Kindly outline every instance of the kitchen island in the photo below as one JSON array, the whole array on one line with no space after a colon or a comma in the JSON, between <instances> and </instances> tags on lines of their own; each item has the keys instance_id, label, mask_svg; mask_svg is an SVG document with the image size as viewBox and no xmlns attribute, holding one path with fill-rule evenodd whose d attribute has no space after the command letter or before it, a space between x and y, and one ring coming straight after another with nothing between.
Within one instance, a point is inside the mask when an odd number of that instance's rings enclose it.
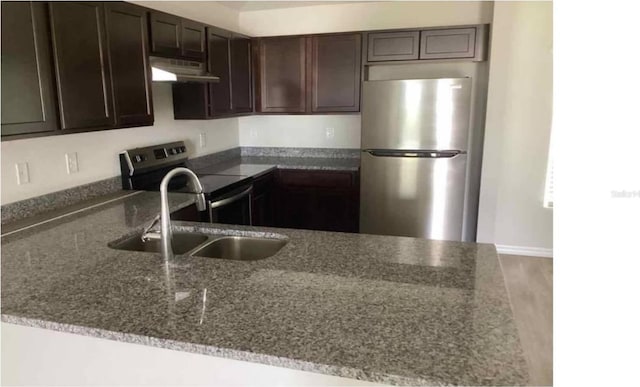
<instances>
[{"instance_id":1,"label":"kitchen island","mask_svg":"<svg viewBox=\"0 0 640 387\"><path fill-rule=\"evenodd\" d=\"M306 371L386 384L522 385L529 380L496 251L493 245L354 234L183 222L174 222L177 230L215 234L284 238L289 242L274 256L258 261L239 261L185 256L165 266L159 254L111 249L108 244L140 231L159 210L158 192L142 192L2 236L2 322L12 323ZM193 203L191 194L170 194L171 207L174 211Z\"/></svg>"}]
</instances>

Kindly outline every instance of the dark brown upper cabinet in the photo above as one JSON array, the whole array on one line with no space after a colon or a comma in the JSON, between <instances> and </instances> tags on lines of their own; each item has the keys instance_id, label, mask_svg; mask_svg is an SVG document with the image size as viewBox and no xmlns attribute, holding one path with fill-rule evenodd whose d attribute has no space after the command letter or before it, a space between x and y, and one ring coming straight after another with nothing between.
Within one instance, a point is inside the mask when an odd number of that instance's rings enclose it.
<instances>
[{"instance_id":1,"label":"dark brown upper cabinet","mask_svg":"<svg viewBox=\"0 0 640 387\"><path fill-rule=\"evenodd\" d=\"M326 35L312 37L312 59L311 108L312 112L356 112L360 110L361 56L361 34Z\"/></svg>"},{"instance_id":2,"label":"dark brown upper cabinet","mask_svg":"<svg viewBox=\"0 0 640 387\"><path fill-rule=\"evenodd\" d=\"M50 18L61 125L62 130L75 129L92 129L113 127L115 123L111 87L111 75L109 71L107 45L105 39L104 16L104 4L96 2L50 2Z\"/></svg>"},{"instance_id":3,"label":"dark brown upper cabinet","mask_svg":"<svg viewBox=\"0 0 640 387\"><path fill-rule=\"evenodd\" d=\"M463 28L439 30L426 30L421 32L420 59L439 59L462 58L473 58L475 54L476 28Z\"/></svg>"},{"instance_id":4,"label":"dark brown upper cabinet","mask_svg":"<svg viewBox=\"0 0 640 387\"><path fill-rule=\"evenodd\" d=\"M181 23L182 19L176 16L154 11L150 13L151 51L151 54L155 55L172 57L181 56Z\"/></svg>"},{"instance_id":5,"label":"dark brown upper cabinet","mask_svg":"<svg viewBox=\"0 0 640 387\"><path fill-rule=\"evenodd\" d=\"M307 111L306 89L307 69L307 37L276 37L259 39L257 49L258 58L256 86L256 108L258 112L273 113L302 113Z\"/></svg>"},{"instance_id":6,"label":"dark brown upper cabinet","mask_svg":"<svg viewBox=\"0 0 640 387\"><path fill-rule=\"evenodd\" d=\"M116 122L116 126L131 126L152 125L154 120L152 103L150 71L148 56L149 51L147 30L148 26L147 12L144 8L121 2L106 2L105 7L105 12L108 48L111 68Z\"/></svg>"},{"instance_id":7,"label":"dark brown upper cabinet","mask_svg":"<svg viewBox=\"0 0 640 387\"><path fill-rule=\"evenodd\" d=\"M210 97L208 84L204 83L197 83L176 83L172 84L173 105L174 113L174 119L206 119L211 118Z\"/></svg>"},{"instance_id":8,"label":"dark brown upper cabinet","mask_svg":"<svg viewBox=\"0 0 640 387\"><path fill-rule=\"evenodd\" d=\"M208 35L208 69L210 73L220 78L219 83L209 83L209 92L210 114L212 117L231 113L231 94L230 71L230 43L228 38L209 32Z\"/></svg>"},{"instance_id":9,"label":"dark brown upper cabinet","mask_svg":"<svg viewBox=\"0 0 640 387\"><path fill-rule=\"evenodd\" d=\"M201 61L205 59L206 53L205 40L206 36L204 24L199 23L161 12L151 11L150 16L151 48L151 54L154 55L168 57L181 57Z\"/></svg>"},{"instance_id":10,"label":"dark brown upper cabinet","mask_svg":"<svg viewBox=\"0 0 640 387\"><path fill-rule=\"evenodd\" d=\"M413 29L406 31L372 32L367 33L367 62L372 64L389 61L410 61L458 59L476 61L482 61L486 59L486 52L488 32L488 25L474 25L468 26Z\"/></svg>"},{"instance_id":11,"label":"dark brown upper cabinet","mask_svg":"<svg viewBox=\"0 0 640 387\"><path fill-rule=\"evenodd\" d=\"M203 24L184 19L182 19L181 30L181 38L182 42L181 53L183 57L200 61L204 61L206 56L206 36L205 27Z\"/></svg>"},{"instance_id":12,"label":"dark brown upper cabinet","mask_svg":"<svg viewBox=\"0 0 640 387\"><path fill-rule=\"evenodd\" d=\"M367 55L368 61L415 60L419 58L419 47L420 31L409 31L405 32L390 32L368 33L368 50Z\"/></svg>"},{"instance_id":13,"label":"dark brown upper cabinet","mask_svg":"<svg viewBox=\"0 0 640 387\"><path fill-rule=\"evenodd\" d=\"M172 86L173 90L174 119L207 119L230 115L232 111L230 70L231 66L230 59L230 40L222 33L218 33L216 29L210 29L207 34L208 55L207 66L207 71L221 79L216 83L177 83Z\"/></svg>"},{"instance_id":14,"label":"dark brown upper cabinet","mask_svg":"<svg viewBox=\"0 0 640 387\"><path fill-rule=\"evenodd\" d=\"M234 36L230 41L231 70L232 104L232 109L233 113L245 113L253 111L252 84L251 57L251 40L246 38L236 37Z\"/></svg>"},{"instance_id":15,"label":"dark brown upper cabinet","mask_svg":"<svg viewBox=\"0 0 640 387\"><path fill-rule=\"evenodd\" d=\"M47 18L47 3L15 2L2 2L1 61L2 115L1 113L2 136L48 132L58 130L58 123L53 75Z\"/></svg>"},{"instance_id":16,"label":"dark brown upper cabinet","mask_svg":"<svg viewBox=\"0 0 640 387\"><path fill-rule=\"evenodd\" d=\"M297 37L279 37L258 39L258 55L256 69L257 76L256 85L256 103L257 111L265 113L317 113L340 112L358 112L360 107L361 55L361 34L357 33Z\"/></svg>"}]
</instances>

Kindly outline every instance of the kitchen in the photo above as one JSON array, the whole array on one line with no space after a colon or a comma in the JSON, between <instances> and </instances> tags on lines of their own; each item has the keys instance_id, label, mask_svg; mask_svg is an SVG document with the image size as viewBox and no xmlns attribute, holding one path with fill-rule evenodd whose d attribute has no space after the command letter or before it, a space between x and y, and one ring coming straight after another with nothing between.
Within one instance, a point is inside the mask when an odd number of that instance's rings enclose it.
<instances>
[{"instance_id":1,"label":"kitchen","mask_svg":"<svg viewBox=\"0 0 640 387\"><path fill-rule=\"evenodd\" d=\"M14 11L3 10L3 47L21 55L29 45L36 54L30 66L3 63L2 195L3 331L11 323L153 346L206 355L217 361L244 361L243 366L270 365L264 375L290 375L292 383L351 384L361 381L388 384L524 384L531 383L495 248L502 254L551 256L551 230L541 234L535 224L508 223L532 239L518 240L498 236L505 214L496 209L495 192L482 192L482 179L495 179L496 146L504 146L492 100L491 79L500 79L500 61L510 43L499 30L517 11L514 5L487 2L392 4L313 4L319 10L358 12L365 7L406 15L398 25L386 25L385 17L331 27L330 31L292 21L285 32L272 22L301 8L217 3L138 2L128 3L13 4ZM209 208L199 211L190 192L198 185L176 176L167 196L175 238L149 232L173 229L152 220L160 211L160 182L175 167L187 167L197 174ZM529 141L530 151L542 155L530 180L545 185L549 132ZM405 143L383 143L384 131L375 126L385 120L406 122ZM6 100L31 86L41 122L23 119L34 112L23 100ZM400 199L424 193L419 187L434 187L434 195L418 199L426 207L393 207ZM522 4L548 23L539 26L550 40L550 5ZM552 212L539 201L527 216L550 227ZM257 242L257 247L224 245L224 238L273 240L278 249ZM161 265L161 254L187 257L173 267ZM182 243L180 235L201 235L199 242ZM39 334L25 330L14 335L26 340ZM406 159L406 164L383 166L388 160ZM416 328L417 321L428 321L432 330ZM155 81L163 76L192 82ZM106 377L105 369L95 369L94 378ZM86 231L99 223L101 235ZM25 32L15 41L8 39L18 30ZM50 255L57 265L41 265ZM498 335L489 329L497 323L502 328ZM447 111L444 115L428 114L430 109ZM17 68L14 83L6 73ZM4 111L17 113L5 122ZM253 261L233 261L254 254ZM238 13L237 7L259 7ZM412 129L425 137L411 138Z\"/></svg>"}]
</instances>

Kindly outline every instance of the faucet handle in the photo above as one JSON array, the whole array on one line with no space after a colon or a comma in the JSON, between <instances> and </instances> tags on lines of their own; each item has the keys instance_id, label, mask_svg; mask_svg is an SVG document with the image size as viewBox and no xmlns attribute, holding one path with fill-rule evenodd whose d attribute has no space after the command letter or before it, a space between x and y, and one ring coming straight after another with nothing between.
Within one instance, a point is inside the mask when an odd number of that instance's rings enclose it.
<instances>
[{"instance_id":1,"label":"faucet handle","mask_svg":"<svg viewBox=\"0 0 640 387\"><path fill-rule=\"evenodd\" d=\"M154 217L144 229L142 233L141 238L144 242L148 241L150 239L158 239L159 233L158 231L152 232L151 231L151 230L159 221L161 217L160 213Z\"/></svg>"}]
</instances>

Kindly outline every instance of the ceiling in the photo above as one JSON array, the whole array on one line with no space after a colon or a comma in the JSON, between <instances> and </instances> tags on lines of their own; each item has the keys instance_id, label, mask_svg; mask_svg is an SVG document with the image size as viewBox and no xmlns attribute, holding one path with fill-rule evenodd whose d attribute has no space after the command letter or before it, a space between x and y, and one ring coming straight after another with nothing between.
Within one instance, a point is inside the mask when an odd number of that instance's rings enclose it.
<instances>
[{"instance_id":1,"label":"ceiling","mask_svg":"<svg viewBox=\"0 0 640 387\"><path fill-rule=\"evenodd\" d=\"M232 8L240 12L247 11L252 11L276 9L299 7L317 5L340 4L355 3L358 1L220 1L219 3L227 7Z\"/></svg>"}]
</instances>

